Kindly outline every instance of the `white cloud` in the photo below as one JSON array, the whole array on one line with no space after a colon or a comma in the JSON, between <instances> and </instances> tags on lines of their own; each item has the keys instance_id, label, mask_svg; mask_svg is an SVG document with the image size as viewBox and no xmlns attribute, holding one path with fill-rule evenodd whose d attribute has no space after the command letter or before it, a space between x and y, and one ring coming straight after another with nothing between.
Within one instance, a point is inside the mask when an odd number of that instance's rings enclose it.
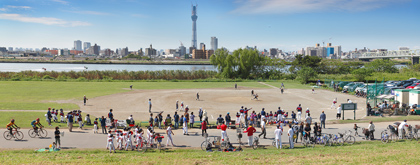
<instances>
[{"instance_id":1,"label":"white cloud","mask_svg":"<svg viewBox=\"0 0 420 165\"><path fill-rule=\"evenodd\" d=\"M100 12L92 11L68 11L68 12L80 14L96 15L112 15L109 13Z\"/></svg>"},{"instance_id":2,"label":"white cloud","mask_svg":"<svg viewBox=\"0 0 420 165\"><path fill-rule=\"evenodd\" d=\"M69 2L62 0L51 0L51 1L63 4L63 5L67 5Z\"/></svg>"},{"instance_id":3,"label":"white cloud","mask_svg":"<svg viewBox=\"0 0 420 165\"><path fill-rule=\"evenodd\" d=\"M6 9L8 8L0 8L0 11L4 11L3 12L8 10Z\"/></svg>"},{"instance_id":4,"label":"white cloud","mask_svg":"<svg viewBox=\"0 0 420 165\"><path fill-rule=\"evenodd\" d=\"M147 18L148 16L147 15L139 14L133 14L130 16L134 17L143 18Z\"/></svg>"},{"instance_id":5,"label":"white cloud","mask_svg":"<svg viewBox=\"0 0 420 165\"><path fill-rule=\"evenodd\" d=\"M236 2L239 6L233 11L234 13L247 14L279 14L296 13L300 13L334 11L344 11L351 12L366 11L370 10L384 7L392 4L408 2L412 0L237 0Z\"/></svg>"},{"instance_id":6,"label":"white cloud","mask_svg":"<svg viewBox=\"0 0 420 165\"><path fill-rule=\"evenodd\" d=\"M7 8L20 9L31 9L31 7L27 6L14 6L8 5Z\"/></svg>"},{"instance_id":7,"label":"white cloud","mask_svg":"<svg viewBox=\"0 0 420 165\"><path fill-rule=\"evenodd\" d=\"M75 21L68 21L57 18L49 17L29 17L18 14L0 14L0 19L17 21L24 22L32 23L36 23L48 25L53 25L65 27L88 26L92 25L91 24L87 22Z\"/></svg>"}]
</instances>

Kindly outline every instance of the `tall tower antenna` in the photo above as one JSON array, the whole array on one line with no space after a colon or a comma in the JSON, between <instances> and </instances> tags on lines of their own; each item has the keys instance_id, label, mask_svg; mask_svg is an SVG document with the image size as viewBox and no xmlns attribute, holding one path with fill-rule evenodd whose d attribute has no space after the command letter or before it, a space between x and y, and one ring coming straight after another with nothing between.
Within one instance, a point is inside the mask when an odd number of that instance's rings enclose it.
<instances>
[{"instance_id":1,"label":"tall tower antenna","mask_svg":"<svg viewBox=\"0 0 420 165\"><path fill-rule=\"evenodd\" d=\"M196 48L197 48L197 38L196 25L197 17L198 19L197 12L197 6L198 6L196 3L195 7L192 3L192 17L191 15L192 23L192 42L191 47Z\"/></svg>"}]
</instances>

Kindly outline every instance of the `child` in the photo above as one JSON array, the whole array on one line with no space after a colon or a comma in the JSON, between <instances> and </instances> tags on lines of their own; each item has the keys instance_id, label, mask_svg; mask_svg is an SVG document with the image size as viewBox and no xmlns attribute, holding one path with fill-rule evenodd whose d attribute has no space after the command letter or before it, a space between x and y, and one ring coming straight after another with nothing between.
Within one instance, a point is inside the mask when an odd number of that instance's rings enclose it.
<instances>
[{"instance_id":1,"label":"child","mask_svg":"<svg viewBox=\"0 0 420 165\"><path fill-rule=\"evenodd\" d=\"M117 131L117 149L122 150L122 140L123 142L122 133L120 131Z\"/></svg>"},{"instance_id":2,"label":"child","mask_svg":"<svg viewBox=\"0 0 420 165\"><path fill-rule=\"evenodd\" d=\"M192 111L190 117L190 128L193 128L195 115L194 116Z\"/></svg>"},{"instance_id":3,"label":"child","mask_svg":"<svg viewBox=\"0 0 420 165\"><path fill-rule=\"evenodd\" d=\"M355 136L358 136L358 131L357 133L358 128L361 128L356 125L358 124L354 124Z\"/></svg>"},{"instance_id":4,"label":"child","mask_svg":"<svg viewBox=\"0 0 420 165\"><path fill-rule=\"evenodd\" d=\"M94 134L97 133L98 133L98 118L95 118L94 125Z\"/></svg>"},{"instance_id":5,"label":"child","mask_svg":"<svg viewBox=\"0 0 420 165\"><path fill-rule=\"evenodd\" d=\"M305 116L305 119L310 113L310 112L309 108L307 108Z\"/></svg>"},{"instance_id":6,"label":"child","mask_svg":"<svg viewBox=\"0 0 420 165\"><path fill-rule=\"evenodd\" d=\"M113 141L114 137L113 138L113 133L112 135L110 130L109 132L108 141L109 150L111 154L113 149L114 153L116 153L115 148Z\"/></svg>"},{"instance_id":7,"label":"child","mask_svg":"<svg viewBox=\"0 0 420 165\"><path fill-rule=\"evenodd\" d=\"M181 106L180 111L184 111L184 104L185 103L181 102Z\"/></svg>"},{"instance_id":8,"label":"child","mask_svg":"<svg viewBox=\"0 0 420 165\"><path fill-rule=\"evenodd\" d=\"M139 144L141 149L143 147L142 138L143 134L143 130L141 128L139 129L138 129L136 137L136 144L137 142L136 148L140 147L139 146Z\"/></svg>"},{"instance_id":9,"label":"child","mask_svg":"<svg viewBox=\"0 0 420 165\"><path fill-rule=\"evenodd\" d=\"M58 146L59 149L61 145L60 137L60 133L58 125L55 129L55 133L54 131L55 137L55 144L59 145Z\"/></svg>"},{"instance_id":10,"label":"child","mask_svg":"<svg viewBox=\"0 0 420 165\"><path fill-rule=\"evenodd\" d=\"M83 128L83 124L81 115L80 114L78 118L79 128L82 129L83 129L82 126Z\"/></svg>"},{"instance_id":11,"label":"child","mask_svg":"<svg viewBox=\"0 0 420 165\"><path fill-rule=\"evenodd\" d=\"M65 123L64 114L63 109L60 109L60 111L61 123Z\"/></svg>"},{"instance_id":12,"label":"child","mask_svg":"<svg viewBox=\"0 0 420 165\"><path fill-rule=\"evenodd\" d=\"M128 129L126 129L125 145L125 150L128 151L129 146L133 151L134 149L132 145L131 139L132 131L128 131Z\"/></svg>"},{"instance_id":13,"label":"child","mask_svg":"<svg viewBox=\"0 0 420 165\"><path fill-rule=\"evenodd\" d=\"M314 91L314 87L312 87L312 94L314 94L315 90Z\"/></svg>"},{"instance_id":14,"label":"child","mask_svg":"<svg viewBox=\"0 0 420 165\"><path fill-rule=\"evenodd\" d=\"M107 140L107 144L106 149L109 149L110 145L110 140L112 133L111 135L111 130L108 131ZM112 137L112 139L113 139L113 138Z\"/></svg>"}]
</instances>

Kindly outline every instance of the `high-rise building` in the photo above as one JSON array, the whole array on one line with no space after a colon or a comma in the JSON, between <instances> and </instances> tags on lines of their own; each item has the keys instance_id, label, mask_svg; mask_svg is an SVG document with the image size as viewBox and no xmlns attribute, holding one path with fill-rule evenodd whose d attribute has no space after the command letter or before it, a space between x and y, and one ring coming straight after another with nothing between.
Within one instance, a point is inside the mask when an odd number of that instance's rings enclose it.
<instances>
[{"instance_id":1,"label":"high-rise building","mask_svg":"<svg viewBox=\"0 0 420 165\"><path fill-rule=\"evenodd\" d=\"M192 7L192 17L191 15L192 23L192 42L191 47L196 48L197 48L197 38L196 25L197 17L198 19L197 12L197 6L199 5L194 6L193 4Z\"/></svg>"},{"instance_id":2,"label":"high-rise building","mask_svg":"<svg viewBox=\"0 0 420 165\"><path fill-rule=\"evenodd\" d=\"M216 51L218 48L218 39L215 37L211 37L211 50Z\"/></svg>"},{"instance_id":3,"label":"high-rise building","mask_svg":"<svg viewBox=\"0 0 420 165\"><path fill-rule=\"evenodd\" d=\"M8 51L13 51L13 47L8 47Z\"/></svg>"},{"instance_id":4,"label":"high-rise building","mask_svg":"<svg viewBox=\"0 0 420 165\"><path fill-rule=\"evenodd\" d=\"M187 52L186 51L186 47L182 45L179 47L179 54L180 56L184 56Z\"/></svg>"},{"instance_id":5,"label":"high-rise building","mask_svg":"<svg viewBox=\"0 0 420 165\"><path fill-rule=\"evenodd\" d=\"M82 41L78 40L74 41L74 49L77 50L81 51L82 49Z\"/></svg>"},{"instance_id":6,"label":"high-rise building","mask_svg":"<svg viewBox=\"0 0 420 165\"><path fill-rule=\"evenodd\" d=\"M151 44L149 48L145 48L145 55L150 57L150 59L152 55L157 55L157 53L156 49L153 49L152 44Z\"/></svg>"},{"instance_id":7,"label":"high-rise building","mask_svg":"<svg viewBox=\"0 0 420 165\"><path fill-rule=\"evenodd\" d=\"M196 49L193 49L192 58L195 59L209 59L211 56L212 54L213 56L214 52L213 50L207 50L205 49L205 45L203 44L202 48L200 50Z\"/></svg>"},{"instance_id":8,"label":"high-rise building","mask_svg":"<svg viewBox=\"0 0 420 165\"><path fill-rule=\"evenodd\" d=\"M100 49L100 47L96 44L93 46L92 46L86 50L86 53L89 54L99 55Z\"/></svg>"},{"instance_id":9,"label":"high-rise building","mask_svg":"<svg viewBox=\"0 0 420 165\"><path fill-rule=\"evenodd\" d=\"M205 44L204 43L200 43L200 48L203 48L203 45L205 48Z\"/></svg>"},{"instance_id":10,"label":"high-rise building","mask_svg":"<svg viewBox=\"0 0 420 165\"><path fill-rule=\"evenodd\" d=\"M121 56L123 56L123 57L128 55L128 47L124 48L121 50Z\"/></svg>"},{"instance_id":11,"label":"high-rise building","mask_svg":"<svg viewBox=\"0 0 420 165\"><path fill-rule=\"evenodd\" d=\"M83 50L85 51L89 48L91 47L91 43L89 42L84 42L83 45Z\"/></svg>"}]
</instances>

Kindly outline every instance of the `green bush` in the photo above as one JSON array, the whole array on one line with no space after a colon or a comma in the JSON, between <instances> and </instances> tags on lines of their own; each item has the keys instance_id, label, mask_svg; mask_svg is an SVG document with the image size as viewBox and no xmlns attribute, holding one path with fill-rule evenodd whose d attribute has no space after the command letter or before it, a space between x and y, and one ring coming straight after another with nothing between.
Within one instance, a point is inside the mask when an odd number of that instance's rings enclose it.
<instances>
[{"instance_id":1,"label":"green bush","mask_svg":"<svg viewBox=\"0 0 420 165\"><path fill-rule=\"evenodd\" d=\"M54 79L54 78L48 75L45 75L41 78L44 80L50 80Z\"/></svg>"}]
</instances>

